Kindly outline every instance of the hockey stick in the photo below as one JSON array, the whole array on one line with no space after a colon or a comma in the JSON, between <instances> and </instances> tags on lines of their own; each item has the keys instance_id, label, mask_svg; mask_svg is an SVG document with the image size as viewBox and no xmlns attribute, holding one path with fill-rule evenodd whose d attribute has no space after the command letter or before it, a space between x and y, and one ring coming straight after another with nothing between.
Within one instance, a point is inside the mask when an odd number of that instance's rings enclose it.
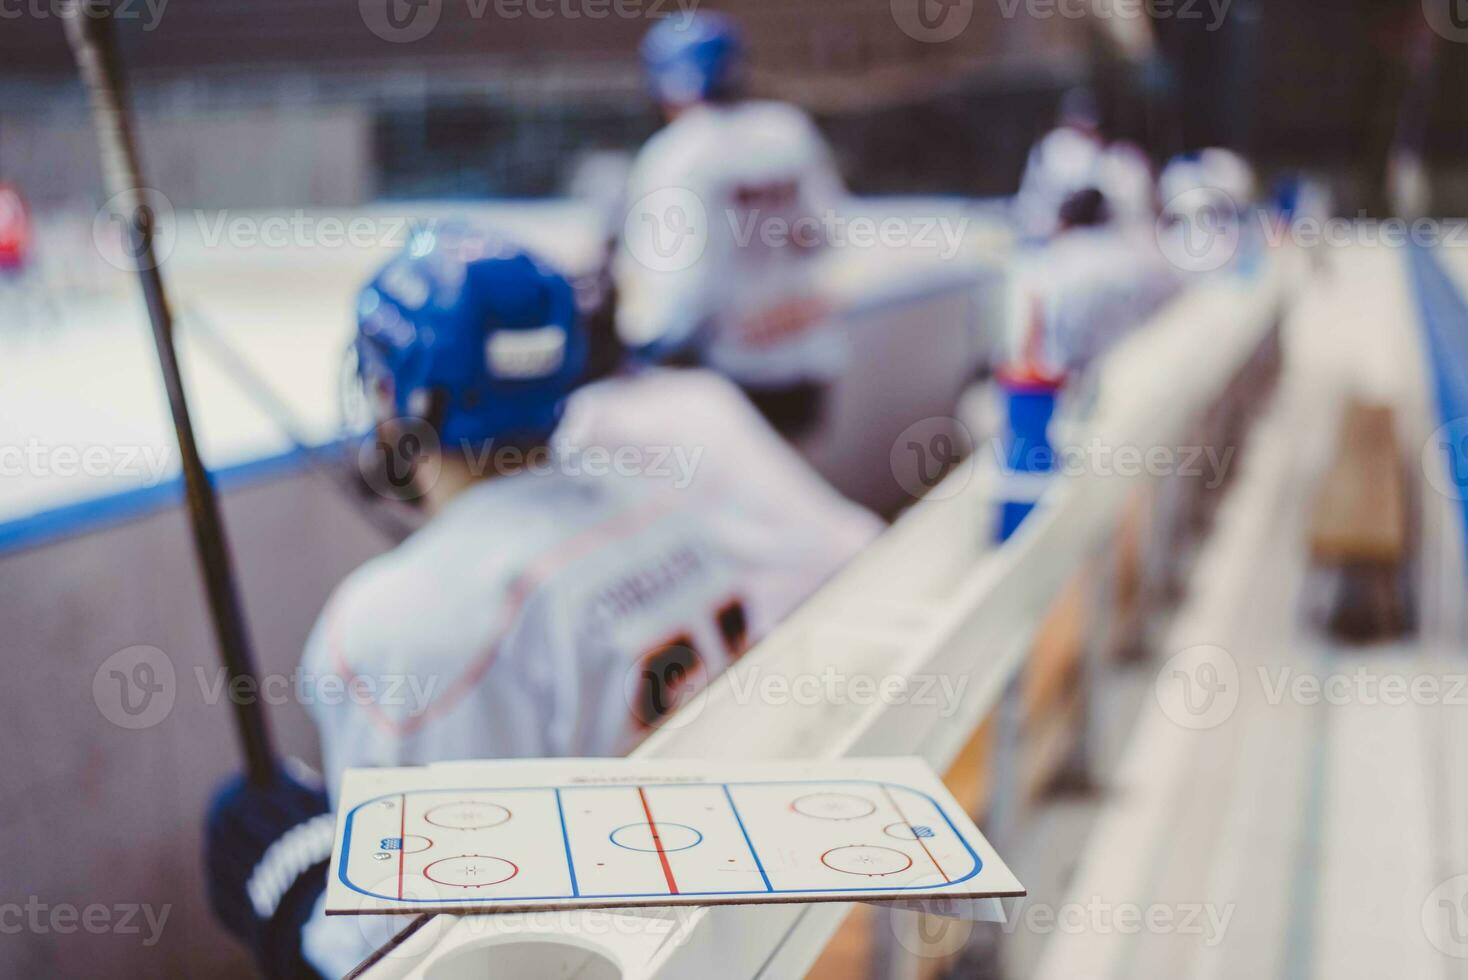
<instances>
[{"instance_id":1,"label":"hockey stick","mask_svg":"<svg viewBox=\"0 0 1468 980\"><path fill-rule=\"evenodd\" d=\"M122 68L116 54L111 0L65 0L62 9L67 36L89 95L106 186L131 236L132 254L149 314L154 342L178 441L193 537L204 580L218 647L232 686L239 679L255 679L254 662L216 496L198 451L174 342L173 319L154 249L154 215L144 199L139 163L128 116ZM271 786L277 779L276 758L262 707L255 699L234 699L236 729L244 751L250 781L259 787Z\"/></svg>"},{"instance_id":2,"label":"hockey stick","mask_svg":"<svg viewBox=\"0 0 1468 980\"><path fill-rule=\"evenodd\" d=\"M264 974L274 978L314 977L314 970L303 958L301 932L325 883L333 822L323 790L313 781L281 767L272 744L263 707L257 699L234 698L236 729L246 757L246 776L231 779L215 793L205 827L205 868L211 905L223 924L251 948ZM220 652L230 683L255 681L254 662L217 499L197 449L174 342L174 322L153 247L154 217L143 198L143 185L127 113L123 75L114 43L111 0L63 0L62 17L91 102L105 178L119 214L127 224L179 445L190 520Z\"/></svg>"}]
</instances>

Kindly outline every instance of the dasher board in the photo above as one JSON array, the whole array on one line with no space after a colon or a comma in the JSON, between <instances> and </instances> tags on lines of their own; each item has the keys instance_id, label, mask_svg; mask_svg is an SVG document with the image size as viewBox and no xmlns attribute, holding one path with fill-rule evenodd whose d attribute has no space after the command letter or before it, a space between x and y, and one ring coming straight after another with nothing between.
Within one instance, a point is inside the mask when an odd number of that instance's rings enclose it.
<instances>
[{"instance_id":1,"label":"dasher board","mask_svg":"<svg viewBox=\"0 0 1468 980\"><path fill-rule=\"evenodd\" d=\"M729 763L611 759L450 763L418 768L348 770L344 776L326 910L331 915L435 912L484 913L564 908L732 904L780 902L957 900L1025 894L1022 887L927 765L919 759L884 758L810 762Z\"/></svg>"}]
</instances>

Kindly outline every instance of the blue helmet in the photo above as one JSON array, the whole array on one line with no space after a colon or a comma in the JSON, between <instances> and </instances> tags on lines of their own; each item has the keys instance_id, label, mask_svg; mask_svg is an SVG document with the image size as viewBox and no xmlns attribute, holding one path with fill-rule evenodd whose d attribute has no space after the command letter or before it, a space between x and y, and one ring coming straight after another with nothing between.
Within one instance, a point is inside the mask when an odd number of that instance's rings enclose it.
<instances>
[{"instance_id":1,"label":"blue helmet","mask_svg":"<svg viewBox=\"0 0 1468 980\"><path fill-rule=\"evenodd\" d=\"M641 54L652 89L660 102L676 105L686 105L713 98L726 98L738 95L744 84L744 45L742 35L736 24L727 17L713 13L696 13L688 17L667 17L658 22L646 35L641 46Z\"/></svg>"},{"instance_id":2,"label":"blue helmet","mask_svg":"<svg viewBox=\"0 0 1468 980\"><path fill-rule=\"evenodd\" d=\"M435 426L443 446L456 446L501 440L524 443L546 439L558 423L563 401L582 381L588 340L577 311L573 288L561 274L520 248L492 234L462 225L439 225L416 230L402 253L390 261L361 293L358 305L357 363L365 388L389 398L396 415L423 418Z\"/></svg>"}]
</instances>

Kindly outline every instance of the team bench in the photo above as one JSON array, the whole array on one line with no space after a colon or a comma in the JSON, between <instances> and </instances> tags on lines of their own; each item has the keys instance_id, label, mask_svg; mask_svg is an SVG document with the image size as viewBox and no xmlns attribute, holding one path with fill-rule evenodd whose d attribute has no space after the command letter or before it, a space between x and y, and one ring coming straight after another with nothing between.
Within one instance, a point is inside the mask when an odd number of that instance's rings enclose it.
<instances>
[{"instance_id":1,"label":"team bench","mask_svg":"<svg viewBox=\"0 0 1468 980\"><path fill-rule=\"evenodd\" d=\"M1404 573L1410 548L1405 478L1401 464L1392 407L1352 398L1345 407L1332 461L1316 493L1309 529L1310 560L1320 581L1317 615L1327 629L1342 638L1361 641L1400 635L1410 627L1410 609Z\"/></svg>"}]
</instances>

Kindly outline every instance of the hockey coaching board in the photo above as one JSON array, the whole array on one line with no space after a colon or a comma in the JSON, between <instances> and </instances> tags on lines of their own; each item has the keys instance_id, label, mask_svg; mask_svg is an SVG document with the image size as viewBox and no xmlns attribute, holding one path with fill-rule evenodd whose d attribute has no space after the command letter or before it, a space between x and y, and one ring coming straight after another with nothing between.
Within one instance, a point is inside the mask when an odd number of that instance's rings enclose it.
<instances>
[{"instance_id":1,"label":"hockey coaching board","mask_svg":"<svg viewBox=\"0 0 1468 980\"><path fill-rule=\"evenodd\" d=\"M613 759L450 763L418 768L348 770L344 778L326 908L329 915L436 912L485 913L558 908L733 904L777 902L958 900L1023 895L1023 888L924 761L884 758L819 762L718 763Z\"/></svg>"}]
</instances>

